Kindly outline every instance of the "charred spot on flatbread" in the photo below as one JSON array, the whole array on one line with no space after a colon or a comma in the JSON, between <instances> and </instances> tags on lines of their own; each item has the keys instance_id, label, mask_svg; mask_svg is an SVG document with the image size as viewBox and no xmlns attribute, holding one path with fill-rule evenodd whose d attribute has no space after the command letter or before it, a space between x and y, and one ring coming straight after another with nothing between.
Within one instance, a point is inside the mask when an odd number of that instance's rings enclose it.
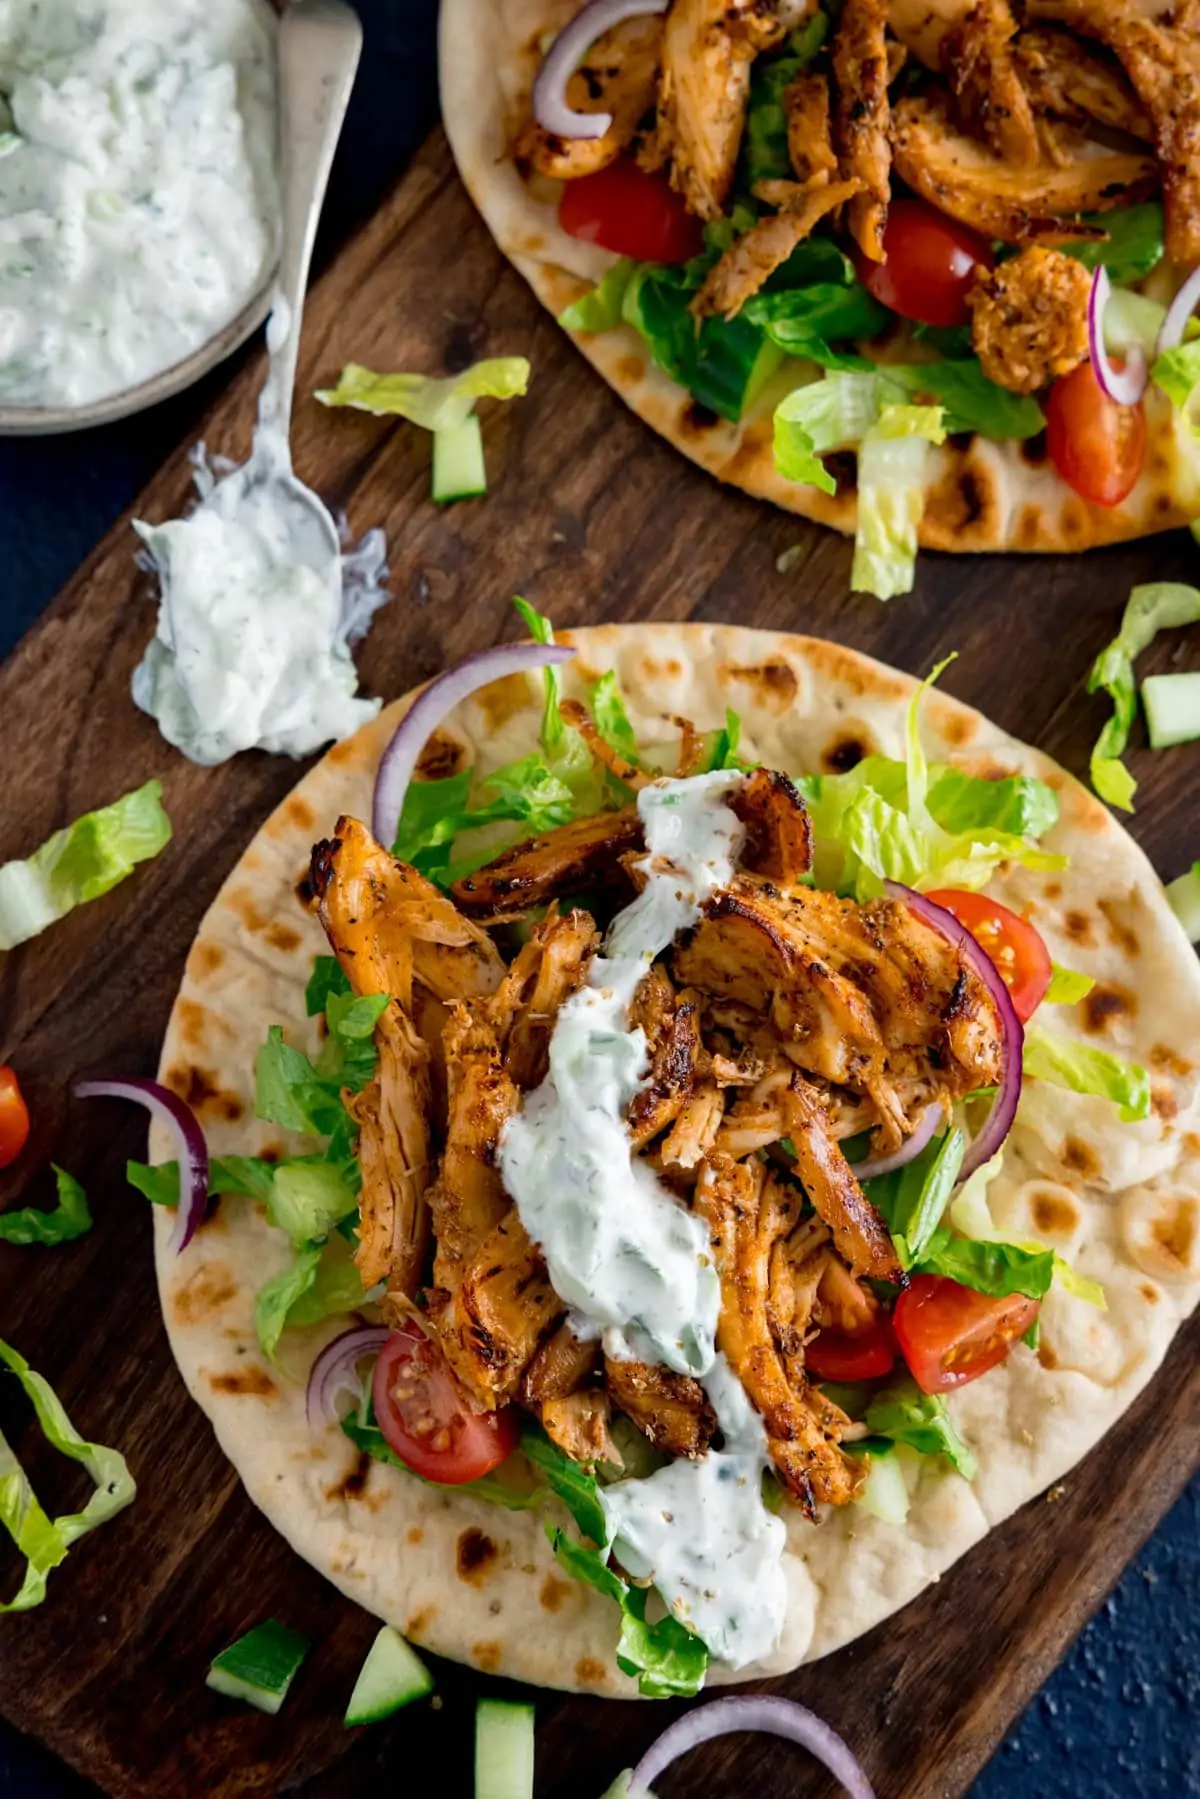
<instances>
[{"instance_id":1,"label":"charred spot on flatbread","mask_svg":"<svg viewBox=\"0 0 1200 1799\"><path fill-rule=\"evenodd\" d=\"M576 1662L574 1672L579 1685L585 1688L607 1685L608 1672L604 1665L589 1657L583 1657Z\"/></svg>"},{"instance_id":2,"label":"charred spot on flatbread","mask_svg":"<svg viewBox=\"0 0 1200 1799\"><path fill-rule=\"evenodd\" d=\"M872 752L869 747L857 734L839 735L827 745L822 754L822 766L829 773L838 774L850 772Z\"/></svg>"},{"instance_id":3,"label":"charred spot on flatbread","mask_svg":"<svg viewBox=\"0 0 1200 1799\"><path fill-rule=\"evenodd\" d=\"M498 1642L490 1640L474 1643L470 1652L472 1661L483 1673L497 1673L503 1662L503 1646Z\"/></svg>"},{"instance_id":4,"label":"charred spot on flatbread","mask_svg":"<svg viewBox=\"0 0 1200 1799\"><path fill-rule=\"evenodd\" d=\"M1087 913L1076 908L1067 909L1062 921L1062 928L1073 943L1090 948L1095 942L1092 917Z\"/></svg>"},{"instance_id":5,"label":"charred spot on flatbread","mask_svg":"<svg viewBox=\"0 0 1200 1799\"><path fill-rule=\"evenodd\" d=\"M1088 1180L1093 1179L1100 1174L1102 1165L1096 1152L1091 1146L1072 1134L1068 1134L1063 1141L1060 1152L1060 1158L1065 1166Z\"/></svg>"},{"instance_id":6,"label":"charred spot on flatbread","mask_svg":"<svg viewBox=\"0 0 1200 1799\"><path fill-rule=\"evenodd\" d=\"M1148 1059L1151 1067L1155 1070L1172 1073L1182 1080L1193 1071L1194 1064L1179 1054L1177 1050L1163 1043L1156 1043L1151 1048Z\"/></svg>"},{"instance_id":7,"label":"charred spot on flatbread","mask_svg":"<svg viewBox=\"0 0 1200 1799\"><path fill-rule=\"evenodd\" d=\"M468 752L465 745L458 739L440 730L435 730L425 743L418 757L415 771L417 778L427 781L446 779L458 775L468 761Z\"/></svg>"},{"instance_id":8,"label":"charred spot on flatbread","mask_svg":"<svg viewBox=\"0 0 1200 1799\"><path fill-rule=\"evenodd\" d=\"M247 1362L242 1368L209 1376L209 1383L214 1392L237 1396L267 1399L276 1397L278 1390L275 1383L264 1369L255 1362Z\"/></svg>"},{"instance_id":9,"label":"charred spot on flatbread","mask_svg":"<svg viewBox=\"0 0 1200 1799\"><path fill-rule=\"evenodd\" d=\"M539 1602L543 1609L552 1612L558 1612L569 1599L572 1590L570 1584L557 1578L552 1574L547 1574L539 1589Z\"/></svg>"},{"instance_id":10,"label":"charred spot on flatbread","mask_svg":"<svg viewBox=\"0 0 1200 1799\"><path fill-rule=\"evenodd\" d=\"M1094 1034L1107 1031L1114 1020L1133 1015L1137 1010L1137 999L1131 991L1116 984L1097 983L1080 1003L1086 1029Z\"/></svg>"},{"instance_id":11,"label":"charred spot on flatbread","mask_svg":"<svg viewBox=\"0 0 1200 1799\"><path fill-rule=\"evenodd\" d=\"M223 1263L213 1261L203 1264L176 1288L171 1301L174 1318L179 1325L193 1327L205 1323L237 1297L239 1289L234 1270Z\"/></svg>"},{"instance_id":12,"label":"charred spot on flatbread","mask_svg":"<svg viewBox=\"0 0 1200 1799\"><path fill-rule=\"evenodd\" d=\"M361 1498L369 1482L373 1459L365 1452L359 1451L347 1472L326 1491L326 1497L332 1504Z\"/></svg>"},{"instance_id":13,"label":"charred spot on flatbread","mask_svg":"<svg viewBox=\"0 0 1200 1799\"><path fill-rule=\"evenodd\" d=\"M1078 1203L1069 1191L1059 1186L1047 1185L1034 1190L1030 1197L1030 1213L1035 1229L1040 1233L1050 1237L1067 1237L1076 1229L1081 1219Z\"/></svg>"},{"instance_id":14,"label":"charred spot on flatbread","mask_svg":"<svg viewBox=\"0 0 1200 1799\"><path fill-rule=\"evenodd\" d=\"M498 1558L499 1550L495 1542L482 1530L471 1526L459 1535L456 1546L456 1567L459 1578L473 1584L479 1584L487 1578L492 1565Z\"/></svg>"},{"instance_id":15,"label":"charred spot on flatbread","mask_svg":"<svg viewBox=\"0 0 1200 1799\"><path fill-rule=\"evenodd\" d=\"M794 705L799 691L799 679L789 662L780 659L771 658L756 666L741 666L728 669L726 679L749 688L752 698L767 714L780 716Z\"/></svg>"}]
</instances>

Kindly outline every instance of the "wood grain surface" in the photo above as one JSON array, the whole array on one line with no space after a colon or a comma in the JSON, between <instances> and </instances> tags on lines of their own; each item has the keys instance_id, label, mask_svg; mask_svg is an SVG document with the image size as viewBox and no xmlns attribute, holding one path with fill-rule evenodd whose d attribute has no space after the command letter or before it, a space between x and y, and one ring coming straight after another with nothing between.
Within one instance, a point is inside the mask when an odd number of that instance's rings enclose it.
<instances>
[{"instance_id":1,"label":"wood grain surface","mask_svg":"<svg viewBox=\"0 0 1200 1799\"><path fill-rule=\"evenodd\" d=\"M0 1203L50 1201L52 1156L85 1182L97 1220L90 1235L57 1250L0 1246L2 1332L52 1381L85 1435L123 1448L140 1483L136 1505L71 1552L40 1611L0 1621L0 1708L115 1796L402 1791L437 1767L439 1794L469 1795L473 1696L491 1682L439 1663L439 1700L367 1732L344 1732L340 1715L375 1626L299 1561L253 1510L176 1374L158 1318L146 1206L122 1179L125 1158L145 1151L140 1117L68 1098L71 1081L86 1072L152 1073L188 946L204 910L265 816L299 775L296 764L255 754L207 771L184 762L130 702L128 681L153 627L153 597L123 519L0 672L0 859L25 854L58 825L155 775L163 778L176 839L159 860L0 964L0 1059L20 1068L35 1120L30 1150L0 1182ZM634 618L719 620L830 635L917 674L956 649L944 686L1080 772L1103 712L1081 686L1134 581L1189 573L1196 551L1183 537L1056 561L921 559L915 595L886 604L848 594L849 544L721 488L656 439L603 387L499 255L459 185L440 135L313 293L305 323L301 393L330 382L346 359L392 369L456 370L480 355L525 352L534 366L529 398L484 410L491 497L438 512L429 501L428 438L403 424L297 404L297 469L361 530L383 522L391 548L393 598L358 656L366 691L394 697L464 653L518 632L509 597L522 591L561 625ZM1150 1390L1054 1497L1034 1501L907 1610L840 1655L774 1685L827 1715L861 1753L881 1799L959 1794L1181 1488L1197 1460L1200 1321L1193 1320ZM590 1799L662 1729L669 1708L548 1696L538 1699L538 1799ZM203 1678L213 1653L269 1614L310 1635L315 1647L282 1714L271 1720L208 1693ZM799 1754L761 1738L714 1745L661 1783L667 1799L833 1792ZM1134 831L1168 878L1200 848L1192 751L1132 759L1142 783ZM211 448L246 454L261 364L251 361L205 423ZM4 1389L0 1421L58 1509L79 1495ZM178 513L190 496L186 445L138 502L154 521ZM1145 662L1164 667L1175 645L1163 644ZM7 1591L16 1562L0 1556Z\"/></svg>"}]
</instances>

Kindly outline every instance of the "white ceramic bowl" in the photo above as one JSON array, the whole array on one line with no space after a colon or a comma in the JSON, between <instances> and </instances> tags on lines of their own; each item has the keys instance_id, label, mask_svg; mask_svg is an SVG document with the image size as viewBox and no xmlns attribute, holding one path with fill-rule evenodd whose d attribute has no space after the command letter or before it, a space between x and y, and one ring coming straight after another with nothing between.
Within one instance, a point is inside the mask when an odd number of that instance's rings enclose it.
<instances>
[{"instance_id":1,"label":"white ceramic bowl","mask_svg":"<svg viewBox=\"0 0 1200 1799\"><path fill-rule=\"evenodd\" d=\"M64 433L102 425L141 412L188 388L242 345L260 327L268 315L275 276L274 269L259 290L230 322L190 355L135 386L82 405L37 408L0 406L0 436L31 436ZM278 22L278 9L267 0L250 0L274 31Z\"/></svg>"}]
</instances>

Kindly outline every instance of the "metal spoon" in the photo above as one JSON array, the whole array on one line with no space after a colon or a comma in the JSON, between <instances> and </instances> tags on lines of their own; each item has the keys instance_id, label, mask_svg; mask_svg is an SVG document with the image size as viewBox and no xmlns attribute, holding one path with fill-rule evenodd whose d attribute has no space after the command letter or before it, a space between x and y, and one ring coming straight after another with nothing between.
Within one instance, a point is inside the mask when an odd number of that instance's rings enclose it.
<instances>
[{"instance_id":1,"label":"metal spoon","mask_svg":"<svg viewBox=\"0 0 1200 1799\"><path fill-rule=\"evenodd\" d=\"M283 183L282 245L279 274L267 336L270 364L259 407L259 423L253 455L244 472L258 499L287 515L289 535L299 558L319 568L340 559L341 547L337 529L327 507L293 472L288 444L304 301L319 217L362 46L362 27L356 14L341 0L292 0L279 23L278 49Z\"/></svg>"}]
</instances>

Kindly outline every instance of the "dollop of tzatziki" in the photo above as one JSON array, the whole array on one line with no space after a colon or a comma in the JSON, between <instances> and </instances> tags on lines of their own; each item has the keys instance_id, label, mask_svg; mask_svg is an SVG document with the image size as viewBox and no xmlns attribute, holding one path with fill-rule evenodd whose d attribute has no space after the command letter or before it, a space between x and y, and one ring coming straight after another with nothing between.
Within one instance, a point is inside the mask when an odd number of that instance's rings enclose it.
<instances>
[{"instance_id":1,"label":"dollop of tzatziki","mask_svg":"<svg viewBox=\"0 0 1200 1799\"><path fill-rule=\"evenodd\" d=\"M744 777L723 771L648 785L637 799L646 842L644 890L613 922L584 987L563 1005L551 1038L548 1075L506 1127L499 1154L500 1172L528 1234L542 1249L553 1288L572 1310L572 1324L582 1335L602 1334L608 1356L652 1361L702 1378L717 1414L725 1445L694 1462L679 1459L645 1479L619 1480L601 1494L612 1544L631 1576L651 1579L669 1608L723 1661L740 1668L770 1653L783 1627L782 1524L762 1503L766 1435L742 1388L714 1347L721 1294L707 1230L633 1153L626 1120L629 1102L648 1074L645 1033L629 1028L628 1010L638 985L655 958L699 918L704 902L731 879L745 832L728 802Z\"/></svg>"},{"instance_id":2,"label":"dollop of tzatziki","mask_svg":"<svg viewBox=\"0 0 1200 1799\"><path fill-rule=\"evenodd\" d=\"M278 252L280 204L274 50L268 14L252 0L6 0L0 8L0 404L28 408L87 404L138 384L188 356L231 321L268 280Z\"/></svg>"}]
</instances>

